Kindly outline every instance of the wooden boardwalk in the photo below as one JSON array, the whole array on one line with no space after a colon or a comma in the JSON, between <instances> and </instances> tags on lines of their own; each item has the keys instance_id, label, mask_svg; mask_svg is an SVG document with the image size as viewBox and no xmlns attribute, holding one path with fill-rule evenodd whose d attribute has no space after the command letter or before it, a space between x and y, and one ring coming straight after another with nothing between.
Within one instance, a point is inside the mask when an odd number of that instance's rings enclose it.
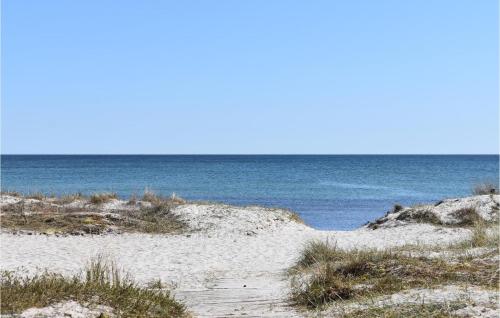
<instances>
[{"instance_id":1,"label":"wooden boardwalk","mask_svg":"<svg viewBox=\"0 0 500 318\"><path fill-rule=\"evenodd\" d=\"M176 290L174 293L177 298L186 304L191 312L197 317L301 317L301 315L288 305L286 300L288 283L282 272L272 273L255 273L252 277L242 278L219 278L207 284L207 288L198 290Z\"/></svg>"}]
</instances>

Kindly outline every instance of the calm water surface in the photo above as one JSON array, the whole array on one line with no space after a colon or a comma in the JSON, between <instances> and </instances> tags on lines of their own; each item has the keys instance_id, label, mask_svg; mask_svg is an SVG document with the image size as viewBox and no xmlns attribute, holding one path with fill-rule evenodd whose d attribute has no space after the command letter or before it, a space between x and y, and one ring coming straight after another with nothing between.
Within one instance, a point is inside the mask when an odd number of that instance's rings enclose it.
<instances>
[{"instance_id":1,"label":"calm water surface","mask_svg":"<svg viewBox=\"0 0 500 318\"><path fill-rule=\"evenodd\" d=\"M1 190L63 194L77 192L90 193L94 192L113 191L124 197L134 194L141 194L146 187L166 195L173 192L186 199L219 201L239 205L255 204L290 208L298 212L309 225L322 229L353 229L383 214L395 203L408 204L434 201L446 197L452 197L470 194L472 185L485 180L498 184L499 166L499 157L495 155L445 156L352 155L304 156L248 156L148 155L73 155L1 155Z\"/></svg>"}]
</instances>

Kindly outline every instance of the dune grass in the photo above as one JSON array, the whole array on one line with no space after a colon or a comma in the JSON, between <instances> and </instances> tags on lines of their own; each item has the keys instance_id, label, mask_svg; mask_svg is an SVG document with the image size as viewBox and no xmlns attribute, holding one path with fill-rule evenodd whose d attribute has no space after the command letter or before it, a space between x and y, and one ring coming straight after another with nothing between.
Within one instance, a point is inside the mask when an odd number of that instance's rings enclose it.
<instances>
[{"instance_id":1,"label":"dune grass","mask_svg":"<svg viewBox=\"0 0 500 318\"><path fill-rule=\"evenodd\" d=\"M165 197L156 193L153 191L149 189L145 189L144 193L142 197L142 201L149 202L153 204L154 205L159 205L163 204L167 202L178 204L183 204L187 202L183 199L177 196L174 192L170 197Z\"/></svg>"},{"instance_id":2,"label":"dune grass","mask_svg":"<svg viewBox=\"0 0 500 318\"><path fill-rule=\"evenodd\" d=\"M417 209L412 209L402 212L398 217L397 215L396 219L402 221L406 221L410 220L415 222L418 223L427 223L437 225L442 225L442 221L429 209L421 209L415 208Z\"/></svg>"},{"instance_id":3,"label":"dune grass","mask_svg":"<svg viewBox=\"0 0 500 318\"><path fill-rule=\"evenodd\" d=\"M90 202L91 203L96 205L103 204L110 201L114 199L118 199L118 197L116 193L96 193L91 195L89 200Z\"/></svg>"},{"instance_id":4,"label":"dune grass","mask_svg":"<svg viewBox=\"0 0 500 318\"><path fill-rule=\"evenodd\" d=\"M20 192L7 190L6 191L2 191L1 190L0 195L6 195L14 197L20 197L23 195Z\"/></svg>"},{"instance_id":5,"label":"dune grass","mask_svg":"<svg viewBox=\"0 0 500 318\"><path fill-rule=\"evenodd\" d=\"M490 259L483 259L467 256L467 249L478 247L489 247L492 254L498 255L498 236L488 235L486 227L482 224L476 223L470 239L456 244L448 249L462 249L465 254L457 261L451 261L443 257L436 257L430 258L418 253L414 256L404 247L391 250L341 250L336 245L325 242L310 242L303 251L299 260L289 271L291 278L291 301L296 305L314 309L321 308L329 303L350 300L360 300L389 294L413 288L426 288L447 284L475 285L491 289L497 289L499 282L498 264L490 254Z\"/></svg>"},{"instance_id":6,"label":"dune grass","mask_svg":"<svg viewBox=\"0 0 500 318\"><path fill-rule=\"evenodd\" d=\"M46 197L46 195L40 192L34 192L36 193L31 193L26 196L26 198L30 199L41 200L45 199Z\"/></svg>"},{"instance_id":7,"label":"dune grass","mask_svg":"<svg viewBox=\"0 0 500 318\"><path fill-rule=\"evenodd\" d=\"M62 205L67 204L74 202L78 200L83 200L87 199L87 197L81 193L79 192L77 193L66 194L56 198L53 201L53 203Z\"/></svg>"},{"instance_id":8,"label":"dune grass","mask_svg":"<svg viewBox=\"0 0 500 318\"><path fill-rule=\"evenodd\" d=\"M126 231L132 232L153 233L165 234L170 233L178 233L186 229L187 225L176 215L171 212L171 211L175 204L171 202L165 201L147 208L142 208L138 210L124 211L123 214L124 218L116 221L116 225L122 228Z\"/></svg>"},{"instance_id":9,"label":"dune grass","mask_svg":"<svg viewBox=\"0 0 500 318\"><path fill-rule=\"evenodd\" d=\"M475 195L498 194L499 192L498 193L499 186L491 182L483 182L478 184L473 187L472 192Z\"/></svg>"},{"instance_id":10,"label":"dune grass","mask_svg":"<svg viewBox=\"0 0 500 318\"><path fill-rule=\"evenodd\" d=\"M93 194L90 198L81 194L77 193L58 197L33 202L24 199L17 203L3 205L1 227L15 231L31 231L48 234L97 234L123 232L159 233L163 234L183 232L188 226L175 214L171 210L181 202L179 198L175 200L156 196L153 203L137 205L136 198L131 198L127 203L110 210L104 210L102 204L116 198L116 194L104 193ZM78 200L82 201L77 205L69 205Z\"/></svg>"},{"instance_id":11,"label":"dune grass","mask_svg":"<svg viewBox=\"0 0 500 318\"><path fill-rule=\"evenodd\" d=\"M484 222L482 218L474 207L467 207L469 208L464 208L457 210L452 214L455 218L459 220L459 222L455 225L462 226L473 226L477 224L477 223L481 223Z\"/></svg>"},{"instance_id":12,"label":"dune grass","mask_svg":"<svg viewBox=\"0 0 500 318\"><path fill-rule=\"evenodd\" d=\"M2 272L0 283L2 293L1 314L10 314L19 313L28 308L35 307L44 307L62 301L73 300L83 304L105 305L113 308L118 316L123 317L187 317L186 308L174 299L167 290L155 288L155 289L141 287L127 274L120 271L115 263L107 261L102 257L98 257L90 261L82 274L69 277L47 272L31 277L19 277L10 272Z\"/></svg>"}]
</instances>

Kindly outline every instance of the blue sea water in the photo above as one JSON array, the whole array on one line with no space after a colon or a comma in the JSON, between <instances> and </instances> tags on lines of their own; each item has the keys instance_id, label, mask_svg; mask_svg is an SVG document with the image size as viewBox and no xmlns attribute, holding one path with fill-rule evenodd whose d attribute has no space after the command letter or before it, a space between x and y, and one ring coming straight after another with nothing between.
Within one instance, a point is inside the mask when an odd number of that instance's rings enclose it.
<instances>
[{"instance_id":1,"label":"blue sea water","mask_svg":"<svg viewBox=\"0 0 500 318\"><path fill-rule=\"evenodd\" d=\"M51 194L86 193L112 191L123 197L133 194L141 195L146 187L158 193L169 195L173 192L186 199L216 201L242 205L256 204L267 206L289 208L298 212L307 223L315 228L343 230L353 229L382 215L396 203L407 204L430 202L449 197L470 195L472 186L482 181L499 182L499 157L494 155L269 155L1 155L1 190L14 190L25 193L40 192Z\"/></svg>"}]
</instances>

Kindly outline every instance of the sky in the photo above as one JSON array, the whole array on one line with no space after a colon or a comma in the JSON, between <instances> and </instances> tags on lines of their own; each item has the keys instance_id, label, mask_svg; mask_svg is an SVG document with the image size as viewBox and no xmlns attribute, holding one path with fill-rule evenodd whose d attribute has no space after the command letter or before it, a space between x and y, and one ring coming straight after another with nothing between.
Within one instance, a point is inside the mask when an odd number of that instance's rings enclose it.
<instances>
[{"instance_id":1,"label":"sky","mask_svg":"<svg viewBox=\"0 0 500 318\"><path fill-rule=\"evenodd\" d=\"M293 1L289 0L215 1L135 1L86 0L82 1L53 1L3 0L2 5L1 108L1 149L4 154L397 154L499 153L499 36L497 0L415 0Z\"/></svg>"}]
</instances>

